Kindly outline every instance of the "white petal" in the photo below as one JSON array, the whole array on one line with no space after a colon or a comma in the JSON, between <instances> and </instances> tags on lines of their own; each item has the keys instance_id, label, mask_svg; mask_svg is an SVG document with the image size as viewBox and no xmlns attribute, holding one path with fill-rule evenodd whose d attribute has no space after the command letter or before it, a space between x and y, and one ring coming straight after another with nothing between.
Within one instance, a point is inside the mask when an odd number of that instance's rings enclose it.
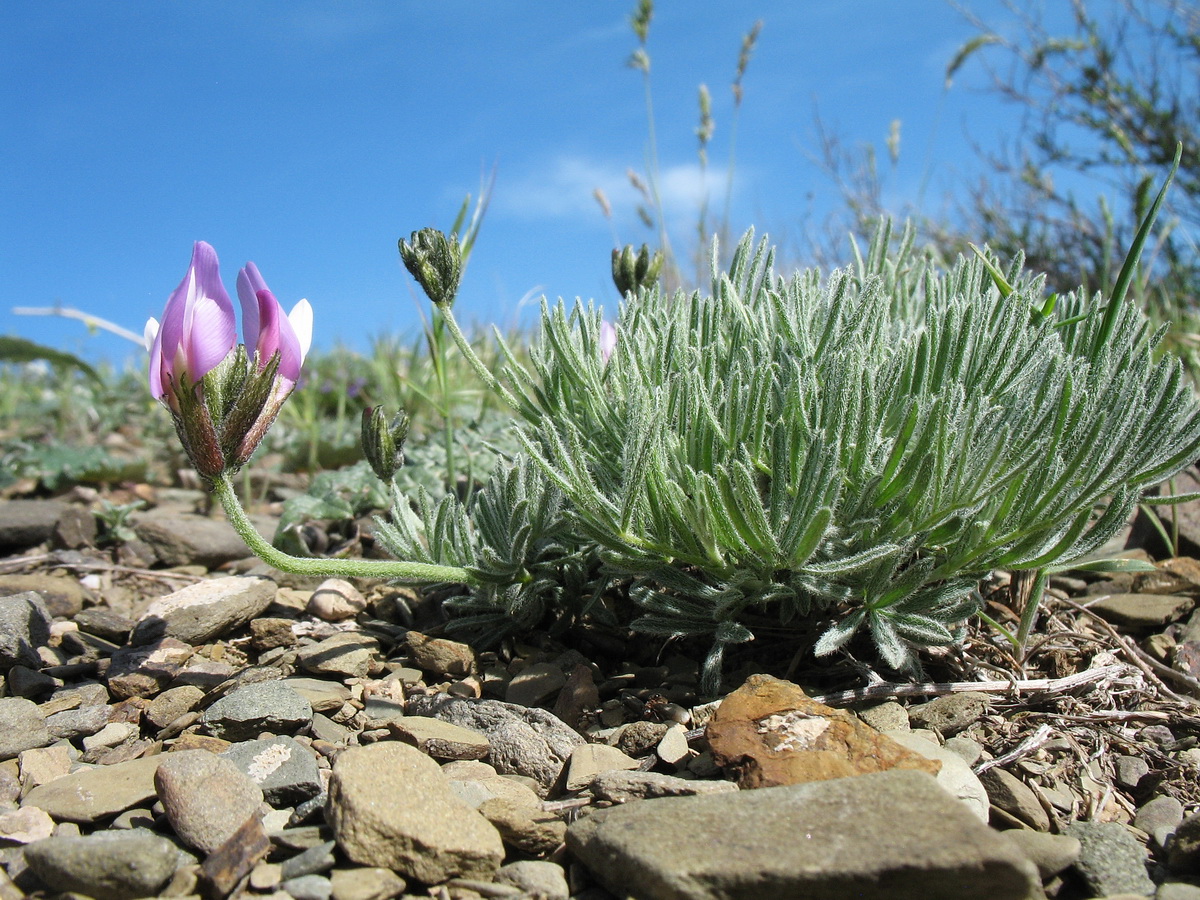
<instances>
[{"instance_id":1,"label":"white petal","mask_svg":"<svg viewBox=\"0 0 1200 900\"><path fill-rule=\"evenodd\" d=\"M159 322L154 317L150 317L145 325L143 336L145 346L147 351L151 350L154 341L158 333L160 326Z\"/></svg>"},{"instance_id":2,"label":"white petal","mask_svg":"<svg viewBox=\"0 0 1200 900\"><path fill-rule=\"evenodd\" d=\"M313 314L311 306L306 299L302 299L296 304L288 315L289 321L297 337L300 346L301 362L306 356L312 343L313 325Z\"/></svg>"}]
</instances>

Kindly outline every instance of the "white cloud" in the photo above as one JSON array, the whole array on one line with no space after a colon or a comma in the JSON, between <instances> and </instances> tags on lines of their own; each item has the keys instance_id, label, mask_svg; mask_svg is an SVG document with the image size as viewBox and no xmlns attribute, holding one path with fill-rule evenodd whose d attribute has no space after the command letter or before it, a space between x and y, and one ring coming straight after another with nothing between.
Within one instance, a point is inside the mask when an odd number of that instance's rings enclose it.
<instances>
[{"instance_id":1,"label":"white cloud","mask_svg":"<svg viewBox=\"0 0 1200 900\"><path fill-rule=\"evenodd\" d=\"M502 172L497 180L493 202L497 209L514 216L540 220L587 215L602 219L603 213L595 194L598 189L610 204L614 219L621 223L635 218L637 207L646 203L641 192L632 184L626 167L576 156L564 156L556 159L537 171L506 179ZM694 162L663 167L659 174L659 194L669 224L681 219L694 219L707 191L710 207L723 203L725 187L725 169L711 165L706 173ZM645 181L645 174L638 171L638 177Z\"/></svg>"}]
</instances>

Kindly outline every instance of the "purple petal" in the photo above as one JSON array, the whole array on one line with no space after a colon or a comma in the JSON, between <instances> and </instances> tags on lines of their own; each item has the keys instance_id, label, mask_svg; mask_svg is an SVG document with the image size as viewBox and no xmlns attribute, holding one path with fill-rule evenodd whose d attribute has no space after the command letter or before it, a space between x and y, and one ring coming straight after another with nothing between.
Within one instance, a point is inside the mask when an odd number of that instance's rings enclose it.
<instances>
[{"instance_id":1,"label":"purple petal","mask_svg":"<svg viewBox=\"0 0 1200 900\"><path fill-rule=\"evenodd\" d=\"M159 363L158 391L166 391L165 382L176 377L180 351L191 381L198 381L228 354L236 342L236 326L232 304L220 280L218 258L210 244L198 241L194 244L191 262L183 279L168 300L156 341ZM152 391L156 383L152 377Z\"/></svg>"},{"instance_id":2,"label":"purple petal","mask_svg":"<svg viewBox=\"0 0 1200 900\"><path fill-rule=\"evenodd\" d=\"M280 353L279 376L291 385L298 380L303 359L300 343L289 319L272 293L265 289L257 292L258 319L260 328L257 346L259 365L264 367L276 351Z\"/></svg>"},{"instance_id":3,"label":"purple petal","mask_svg":"<svg viewBox=\"0 0 1200 900\"><path fill-rule=\"evenodd\" d=\"M253 261L248 263L239 272L236 284L237 292L242 310L242 326L244 343L248 348L257 346L260 326L257 292L269 289Z\"/></svg>"},{"instance_id":4,"label":"purple petal","mask_svg":"<svg viewBox=\"0 0 1200 900\"><path fill-rule=\"evenodd\" d=\"M607 363L616 347L618 338L616 329L613 324L606 320L601 323L599 337L599 347L603 361Z\"/></svg>"}]
</instances>

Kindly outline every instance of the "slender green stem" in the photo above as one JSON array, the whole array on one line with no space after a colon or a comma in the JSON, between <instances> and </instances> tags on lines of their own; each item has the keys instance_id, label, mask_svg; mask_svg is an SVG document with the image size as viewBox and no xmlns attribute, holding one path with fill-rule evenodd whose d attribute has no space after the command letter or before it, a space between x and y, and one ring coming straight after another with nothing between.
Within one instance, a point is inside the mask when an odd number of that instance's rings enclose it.
<instances>
[{"instance_id":1,"label":"slender green stem","mask_svg":"<svg viewBox=\"0 0 1200 900\"><path fill-rule=\"evenodd\" d=\"M448 582L475 584L475 580L465 568L404 561L312 558L295 557L282 552L269 543L257 530L241 505L229 476L224 473L213 481L213 491L222 503L229 521L255 555L276 569L295 574L340 577L372 577L432 583Z\"/></svg>"},{"instance_id":2,"label":"slender green stem","mask_svg":"<svg viewBox=\"0 0 1200 900\"><path fill-rule=\"evenodd\" d=\"M487 368L479 358L460 329L448 304L440 308L446 324L457 346L479 378L513 410L520 413L521 407L517 400L499 381Z\"/></svg>"},{"instance_id":3,"label":"slender green stem","mask_svg":"<svg viewBox=\"0 0 1200 900\"><path fill-rule=\"evenodd\" d=\"M1023 659L1030 634L1037 620L1037 616L1041 606L1048 577L1048 573L1045 568L1039 568L1030 573L1028 569L1023 573L1024 577L1032 576L1032 582L1025 597L1018 629L1016 636L1016 648L1018 656Z\"/></svg>"}]
</instances>

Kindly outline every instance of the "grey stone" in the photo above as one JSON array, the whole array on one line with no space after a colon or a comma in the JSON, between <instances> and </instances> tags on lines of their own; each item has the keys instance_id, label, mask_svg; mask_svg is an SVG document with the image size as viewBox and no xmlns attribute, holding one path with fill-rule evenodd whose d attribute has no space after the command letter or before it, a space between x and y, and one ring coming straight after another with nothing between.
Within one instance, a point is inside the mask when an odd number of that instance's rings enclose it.
<instances>
[{"instance_id":1,"label":"grey stone","mask_svg":"<svg viewBox=\"0 0 1200 900\"><path fill-rule=\"evenodd\" d=\"M44 603L46 609L52 617L72 618L81 611L84 601L89 595L76 578L41 574L1 574L0 579L0 596L7 596L27 592L33 592L39 595Z\"/></svg>"},{"instance_id":2,"label":"grey stone","mask_svg":"<svg viewBox=\"0 0 1200 900\"><path fill-rule=\"evenodd\" d=\"M1168 852L1168 863L1172 869L1184 873L1200 872L1200 813L1193 813L1178 826Z\"/></svg>"},{"instance_id":3,"label":"grey stone","mask_svg":"<svg viewBox=\"0 0 1200 900\"><path fill-rule=\"evenodd\" d=\"M32 591L28 591L0 598L0 672L6 672L18 665L37 670L43 664L36 649L48 643L52 618L40 595Z\"/></svg>"},{"instance_id":4,"label":"grey stone","mask_svg":"<svg viewBox=\"0 0 1200 900\"><path fill-rule=\"evenodd\" d=\"M1156 900L1200 900L1200 887L1190 884L1178 882L1166 882L1159 885L1158 889L1154 896Z\"/></svg>"},{"instance_id":5,"label":"grey stone","mask_svg":"<svg viewBox=\"0 0 1200 900\"><path fill-rule=\"evenodd\" d=\"M1032 900L1042 891L1035 868L1011 842L988 827L951 798L926 774L913 771L893 771L791 786L627 804L592 813L569 826L567 847L609 890L622 897L631 892L641 900L713 900L758 900L768 897L856 898L860 900Z\"/></svg>"},{"instance_id":6,"label":"grey stone","mask_svg":"<svg viewBox=\"0 0 1200 900\"><path fill-rule=\"evenodd\" d=\"M1140 781L1149 771L1149 766L1145 759L1139 756L1122 755L1115 758L1114 766L1114 775L1117 785L1127 790L1134 790Z\"/></svg>"},{"instance_id":7,"label":"grey stone","mask_svg":"<svg viewBox=\"0 0 1200 900\"><path fill-rule=\"evenodd\" d=\"M203 580L152 601L137 622L130 638L132 645L143 645L168 636L193 645L204 644L244 624L265 610L273 600L277 591L275 583L266 578L248 577L231 577Z\"/></svg>"},{"instance_id":8,"label":"grey stone","mask_svg":"<svg viewBox=\"0 0 1200 900\"><path fill-rule=\"evenodd\" d=\"M0 502L0 551L7 552L29 548L49 540L59 518L69 506L61 501L14 499Z\"/></svg>"},{"instance_id":9,"label":"grey stone","mask_svg":"<svg viewBox=\"0 0 1200 900\"><path fill-rule=\"evenodd\" d=\"M500 701L457 698L444 694L414 695L406 701L409 714L432 716L482 733L487 736L491 749L487 760L500 772L526 775L536 779L544 791L548 791L557 779L573 749L585 743L582 737L549 712L537 709L529 709Z\"/></svg>"},{"instance_id":10,"label":"grey stone","mask_svg":"<svg viewBox=\"0 0 1200 900\"><path fill-rule=\"evenodd\" d=\"M288 880L314 874L325 872L333 868L335 864L334 850L336 846L335 841L325 841L283 861L281 868L281 876L284 880Z\"/></svg>"},{"instance_id":11,"label":"grey stone","mask_svg":"<svg viewBox=\"0 0 1200 900\"><path fill-rule=\"evenodd\" d=\"M221 755L231 761L261 789L267 802L276 807L296 806L319 794L321 790L321 777L315 756L311 750L288 735L245 742L237 744Z\"/></svg>"},{"instance_id":12,"label":"grey stone","mask_svg":"<svg viewBox=\"0 0 1200 900\"><path fill-rule=\"evenodd\" d=\"M887 701L856 711L856 715L859 719L877 730L883 732L897 730L908 730L910 726L908 712L903 706L895 701Z\"/></svg>"},{"instance_id":13,"label":"grey stone","mask_svg":"<svg viewBox=\"0 0 1200 900\"><path fill-rule=\"evenodd\" d=\"M1121 824L1113 822L1104 823L1077 821L1066 826L1064 833L1079 840L1081 845L1080 859L1073 865L1096 896L1127 893L1148 896L1154 893L1155 887L1147 872L1145 849Z\"/></svg>"},{"instance_id":14,"label":"grey stone","mask_svg":"<svg viewBox=\"0 0 1200 900\"><path fill-rule=\"evenodd\" d=\"M1184 808L1181 802L1171 795L1157 795L1138 808L1133 821L1134 826L1152 836L1160 829L1176 830L1182 822L1184 817Z\"/></svg>"},{"instance_id":15,"label":"grey stone","mask_svg":"<svg viewBox=\"0 0 1200 900\"><path fill-rule=\"evenodd\" d=\"M889 732L888 736L908 749L941 762L942 766L936 777L937 783L950 794L962 802L985 824L990 818L988 793L979 778L959 755L915 733L899 731Z\"/></svg>"},{"instance_id":16,"label":"grey stone","mask_svg":"<svg viewBox=\"0 0 1200 900\"><path fill-rule=\"evenodd\" d=\"M329 900L332 893L332 885L330 879L316 874L302 876L282 882L279 886L280 890L295 900Z\"/></svg>"},{"instance_id":17,"label":"grey stone","mask_svg":"<svg viewBox=\"0 0 1200 900\"><path fill-rule=\"evenodd\" d=\"M46 885L57 891L79 893L102 900L129 900L156 895L174 873L179 860L179 849L168 840L141 829L102 832L80 837L53 837L25 847L25 858L31 868Z\"/></svg>"},{"instance_id":18,"label":"grey stone","mask_svg":"<svg viewBox=\"0 0 1200 900\"><path fill-rule=\"evenodd\" d=\"M47 813L36 807L28 806L6 812L0 812L0 841L22 844L27 844L48 838L53 834L54 822Z\"/></svg>"},{"instance_id":19,"label":"grey stone","mask_svg":"<svg viewBox=\"0 0 1200 900\"><path fill-rule=\"evenodd\" d=\"M155 774L155 785L167 818L176 834L187 844L206 853L211 853L222 845L250 818L258 814L263 800L262 792L252 780L240 771L234 763L205 750L186 750L167 754Z\"/></svg>"},{"instance_id":20,"label":"grey stone","mask_svg":"<svg viewBox=\"0 0 1200 900\"><path fill-rule=\"evenodd\" d=\"M504 698L507 702L529 707L537 706L557 693L566 683L566 675L558 665L543 662L533 664L516 674L507 685Z\"/></svg>"},{"instance_id":21,"label":"grey stone","mask_svg":"<svg viewBox=\"0 0 1200 900\"><path fill-rule=\"evenodd\" d=\"M1014 842L1036 866L1042 879L1046 880L1058 874L1077 861L1081 851L1081 843L1075 838L1065 835L1020 829L1013 829L1002 833Z\"/></svg>"},{"instance_id":22,"label":"grey stone","mask_svg":"<svg viewBox=\"0 0 1200 900\"><path fill-rule=\"evenodd\" d=\"M0 698L0 761L13 758L23 751L48 745L52 740L45 718L37 705L30 700L23 698Z\"/></svg>"},{"instance_id":23,"label":"grey stone","mask_svg":"<svg viewBox=\"0 0 1200 900\"><path fill-rule=\"evenodd\" d=\"M990 803L1041 832L1048 831L1050 826L1049 818L1034 792L1026 784L1006 770L996 767L986 771L979 776L988 794Z\"/></svg>"},{"instance_id":24,"label":"grey stone","mask_svg":"<svg viewBox=\"0 0 1200 900\"><path fill-rule=\"evenodd\" d=\"M16 665L7 671L8 688L11 695L35 700L44 697L52 692L61 685L61 681L34 669L21 665Z\"/></svg>"},{"instance_id":25,"label":"grey stone","mask_svg":"<svg viewBox=\"0 0 1200 900\"><path fill-rule=\"evenodd\" d=\"M134 529L138 538L151 548L159 561L166 566L200 565L212 569L231 561L241 559L251 555L244 542L228 522L196 515L161 512L150 512L134 518Z\"/></svg>"},{"instance_id":26,"label":"grey stone","mask_svg":"<svg viewBox=\"0 0 1200 900\"><path fill-rule=\"evenodd\" d=\"M262 733L278 734L295 732L307 726L312 718L312 709L307 700L280 681L248 685L238 688L211 705L203 714L202 721L210 734L234 742L257 738Z\"/></svg>"},{"instance_id":27,"label":"grey stone","mask_svg":"<svg viewBox=\"0 0 1200 900\"><path fill-rule=\"evenodd\" d=\"M351 618L367 608L367 600L355 586L344 579L332 578L325 580L314 590L307 603L306 610L309 614L326 621L339 621Z\"/></svg>"},{"instance_id":28,"label":"grey stone","mask_svg":"<svg viewBox=\"0 0 1200 900\"><path fill-rule=\"evenodd\" d=\"M118 644L122 644L126 642L135 623L125 616L103 607L91 607L82 611L73 618L80 630Z\"/></svg>"},{"instance_id":29,"label":"grey stone","mask_svg":"<svg viewBox=\"0 0 1200 900\"><path fill-rule=\"evenodd\" d=\"M340 868L333 871L330 876L333 900L389 900L404 893L407 885L401 877L389 869L381 867L358 867L356 868Z\"/></svg>"},{"instance_id":30,"label":"grey stone","mask_svg":"<svg viewBox=\"0 0 1200 900\"><path fill-rule=\"evenodd\" d=\"M597 799L620 803L632 800L674 796L688 796L704 794L736 792L739 786L731 781L689 779L653 772L611 770L597 774L588 787L588 791Z\"/></svg>"},{"instance_id":31,"label":"grey stone","mask_svg":"<svg viewBox=\"0 0 1200 900\"><path fill-rule=\"evenodd\" d=\"M346 750L335 759L325 816L343 853L357 864L391 867L405 877L436 884L456 876L487 877L496 871L505 851L498 832L481 814L456 797L435 762L411 746L395 742L382 742Z\"/></svg>"},{"instance_id":32,"label":"grey stone","mask_svg":"<svg viewBox=\"0 0 1200 900\"><path fill-rule=\"evenodd\" d=\"M571 895L565 872L561 866L552 862L537 860L520 860L502 866L496 874L495 882L511 885L540 900L566 900Z\"/></svg>"},{"instance_id":33,"label":"grey stone","mask_svg":"<svg viewBox=\"0 0 1200 900\"><path fill-rule=\"evenodd\" d=\"M908 716L911 727L929 729L947 737L954 735L979 719L985 712L990 699L986 693L973 691L945 695L908 709Z\"/></svg>"},{"instance_id":34,"label":"grey stone","mask_svg":"<svg viewBox=\"0 0 1200 900\"><path fill-rule=\"evenodd\" d=\"M94 734L104 728L109 722L111 711L108 705L85 705L74 709L66 710L48 716L45 721L46 727L53 739L72 740Z\"/></svg>"},{"instance_id":35,"label":"grey stone","mask_svg":"<svg viewBox=\"0 0 1200 900\"><path fill-rule=\"evenodd\" d=\"M181 685L168 689L153 699L145 713L145 718L157 728L164 728L183 715L195 709L205 697L205 691L193 685Z\"/></svg>"},{"instance_id":36,"label":"grey stone","mask_svg":"<svg viewBox=\"0 0 1200 900\"><path fill-rule=\"evenodd\" d=\"M150 756L112 765L81 770L38 786L27 793L22 802L22 806L38 806L59 821L89 823L145 804L156 796L154 773L165 756Z\"/></svg>"},{"instance_id":37,"label":"grey stone","mask_svg":"<svg viewBox=\"0 0 1200 900\"><path fill-rule=\"evenodd\" d=\"M1147 629L1159 627L1182 617L1194 607L1195 602L1190 596L1123 593L1103 596L1088 603L1089 610L1113 623L1136 629Z\"/></svg>"},{"instance_id":38,"label":"grey stone","mask_svg":"<svg viewBox=\"0 0 1200 900\"><path fill-rule=\"evenodd\" d=\"M379 642L371 636L359 633L346 632L336 634L317 643L299 648L297 652L297 663L304 671L315 674L333 675L339 677L365 677L370 671L373 662L380 658Z\"/></svg>"},{"instance_id":39,"label":"grey stone","mask_svg":"<svg viewBox=\"0 0 1200 900\"><path fill-rule=\"evenodd\" d=\"M635 770L639 768L638 760L631 758L616 748L601 744L583 744L573 749L567 763L564 789L569 792L580 791L587 787L599 774L614 770Z\"/></svg>"},{"instance_id":40,"label":"grey stone","mask_svg":"<svg viewBox=\"0 0 1200 900\"><path fill-rule=\"evenodd\" d=\"M488 756L490 745L486 736L475 730L456 725L433 717L412 715L400 717L390 722L388 726L394 736L414 746L434 758L451 760L480 759Z\"/></svg>"},{"instance_id":41,"label":"grey stone","mask_svg":"<svg viewBox=\"0 0 1200 900\"><path fill-rule=\"evenodd\" d=\"M321 713L336 712L352 697L349 689L339 682L314 678L296 676L283 679L281 683L291 688L311 703L312 711Z\"/></svg>"},{"instance_id":42,"label":"grey stone","mask_svg":"<svg viewBox=\"0 0 1200 900\"><path fill-rule=\"evenodd\" d=\"M173 638L166 637L151 644L137 647L123 647L113 654L106 677L109 690L118 700L138 696L153 696L169 686L193 652L192 646Z\"/></svg>"}]
</instances>

